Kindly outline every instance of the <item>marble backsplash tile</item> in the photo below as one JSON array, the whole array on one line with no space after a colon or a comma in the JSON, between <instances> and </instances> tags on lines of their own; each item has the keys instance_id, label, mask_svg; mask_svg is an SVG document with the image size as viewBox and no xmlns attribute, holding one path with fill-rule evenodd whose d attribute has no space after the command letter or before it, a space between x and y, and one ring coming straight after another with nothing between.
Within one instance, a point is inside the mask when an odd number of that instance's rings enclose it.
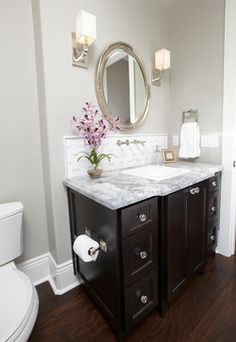
<instances>
[{"instance_id":1,"label":"marble backsplash tile","mask_svg":"<svg viewBox=\"0 0 236 342\"><path fill-rule=\"evenodd\" d=\"M157 158L156 148L157 144L161 148L167 148L167 134L155 134L157 135L149 134L137 135L133 134L131 135L115 134L107 137L100 149L99 152L107 153L111 153L114 155L111 161L105 160L101 161L101 168L104 170L114 170L150 164L155 162ZM64 143L65 167L65 177L69 177L82 176L87 174L87 170L90 166L89 162L83 158L78 162L77 160L81 152L85 150L83 138L78 136L64 136ZM129 145L124 144L118 145L121 142L125 142L129 140Z\"/></svg>"}]
</instances>

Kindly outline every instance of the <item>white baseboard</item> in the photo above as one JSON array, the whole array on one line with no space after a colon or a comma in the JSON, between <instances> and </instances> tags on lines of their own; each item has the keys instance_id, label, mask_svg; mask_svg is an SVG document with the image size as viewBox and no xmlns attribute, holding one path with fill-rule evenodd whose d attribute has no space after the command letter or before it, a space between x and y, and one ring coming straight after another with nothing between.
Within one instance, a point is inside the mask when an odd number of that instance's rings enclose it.
<instances>
[{"instance_id":1,"label":"white baseboard","mask_svg":"<svg viewBox=\"0 0 236 342\"><path fill-rule=\"evenodd\" d=\"M35 286L40 284L46 281L48 281L49 275L49 270L48 263L49 253L47 253L28 260L18 264L17 266L19 270L23 271L31 280L32 282Z\"/></svg>"},{"instance_id":2,"label":"white baseboard","mask_svg":"<svg viewBox=\"0 0 236 342\"><path fill-rule=\"evenodd\" d=\"M52 288L55 294L60 295L79 285L81 283L75 275L74 276L73 269L73 265L72 260L70 260L62 264L57 264L51 254L49 253L48 259L49 263L49 272L50 276L49 281Z\"/></svg>"},{"instance_id":3,"label":"white baseboard","mask_svg":"<svg viewBox=\"0 0 236 342\"><path fill-rule=\"evenodd\" d=\"M53 290L56 295L60 295L81 284L81 280L79 280L74 274L73 270L73 266L72 259L66 262L61 264L57 264L54 259L50 253L47 253L34 258L18 264L17 266L19 270L23 271L31 280L35 286L47 281L49 282Z\"/></svg>"}]
</instances>

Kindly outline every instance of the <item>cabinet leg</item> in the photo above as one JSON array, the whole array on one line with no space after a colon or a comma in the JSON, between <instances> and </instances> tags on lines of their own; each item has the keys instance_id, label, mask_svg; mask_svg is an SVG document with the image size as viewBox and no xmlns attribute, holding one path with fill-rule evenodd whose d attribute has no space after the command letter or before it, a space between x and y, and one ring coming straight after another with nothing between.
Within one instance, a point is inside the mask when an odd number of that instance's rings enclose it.
<instances>
[{"instance_id":1,"label":"cabinet leg","mask_svg":"<svg viewBox=\"0 0 236 342\"><path fill-rule=\"evenodd\" d=\"M167 310L167 306L166 303L162 303L158 309L157 310L160 315L161 318L164 318L165 315Z\"/></svg>"},{"instance_id":2,"label":"cabinet leg","mask_svg":"<svg viewBox=\"0 0 236 342\"><path fill-rule=\"evenodd\" d=\"M116 336L116 338L117 342L125 342L126 340L126 334L122 332L120 334L119 332Z\"/></svg>"},{"instance_id":3,"label":"cabinet leg","mask_svg":"<svg viewBox=\"0 0 236 342\"><path fill-rule=\"evenodd\" d=\"M202 275L206 274L205 273L206 264L205 264L202 266L201 267L199 271L199 274Z\"/></svg>"}]
</instances>

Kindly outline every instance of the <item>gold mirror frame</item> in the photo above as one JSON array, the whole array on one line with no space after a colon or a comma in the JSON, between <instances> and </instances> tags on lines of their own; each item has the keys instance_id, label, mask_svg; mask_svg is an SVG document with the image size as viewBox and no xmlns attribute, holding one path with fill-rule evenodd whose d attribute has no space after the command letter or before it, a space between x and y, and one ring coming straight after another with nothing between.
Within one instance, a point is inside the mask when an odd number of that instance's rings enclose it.
<instances>
[{"instance_id":1,"label":"gold mirror frame","mask_svg":"<svg viewBox=\"0 0 236 342\"><path fill-rule=\"evenodd\" d=\"M101 111L104 116L109 122L113 116L108 106L105 96L103 84L104 74L105 67L107 62L110 55L113 50L118 49L122 50L134 58L138 64L140 68L143 77L145 92L145 104L143 112L139 116L137 120L133 123L127 124L119 124L118 127L121 131L127 131L133 129L135 129L141 125L147 116L149 110L151 94L150 93L150 87L147 76L144 64L136 51L128 44L124 42L118 42L112 44L105 49L102 54L98 62L96 73L96 79L95 84L97 100Z\"/></svg>"}]
</instances>

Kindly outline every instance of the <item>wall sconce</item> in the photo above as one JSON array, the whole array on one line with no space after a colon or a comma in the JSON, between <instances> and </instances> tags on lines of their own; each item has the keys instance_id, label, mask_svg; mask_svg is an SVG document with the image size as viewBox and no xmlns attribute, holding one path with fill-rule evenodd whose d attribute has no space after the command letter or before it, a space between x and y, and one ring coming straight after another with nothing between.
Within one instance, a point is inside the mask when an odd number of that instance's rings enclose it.
<instances>
[{"instance_id":1,"label":"wall sconce","mask_svg":"<svg viewBox=\"0 0 236 342\"><path fill-rule=\"evenodd\" d=\"M158 74L154 76L155 72L153 72L152 81L153 85L154 83L159 81L158 85L160 85L160 81L164 74L164 71L169 69L170 67L170 51L164 48L160 50L155 52L155 64L154 69L157 70L158 70Z\"/></svg>"},{"instance_id":2,"label":"wall sconce","mask_svg":"<svg viewBox=\"0 0 236 342\"><path fill-rule=\"evenodd\" d=\"M80 67L88 68L88 47L91 46L96 39L96 16L89 13L83 10L82 9L76 19L76 32L72 32L72 45L73 49L72 58L72 65Z\"/></svg>"}]
</instances>

